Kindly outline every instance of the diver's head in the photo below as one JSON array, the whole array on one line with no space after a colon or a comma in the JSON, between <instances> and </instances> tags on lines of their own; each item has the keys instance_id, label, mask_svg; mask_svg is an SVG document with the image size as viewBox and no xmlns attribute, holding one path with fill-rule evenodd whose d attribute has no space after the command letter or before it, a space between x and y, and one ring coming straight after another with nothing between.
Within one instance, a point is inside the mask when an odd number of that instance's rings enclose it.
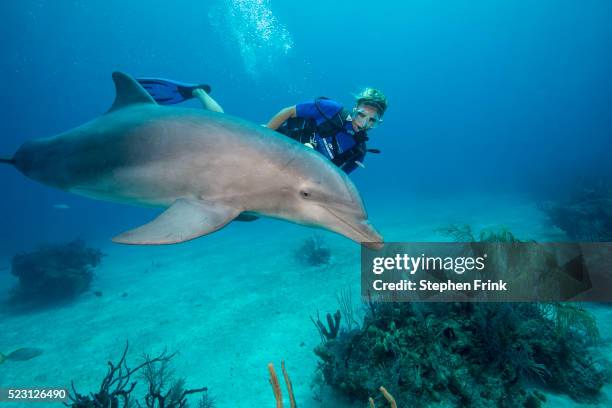
<instances>
[{"instance_id":1,"label":"diver's head","mask_svg":"<svg viewBox=\"0 0 612 408\"><path fill-rule=\"evenodd\" d=\"M366 131L374 128L382 122L382 118L388 106L388 102L386 96L379 90L372 88L364 88L359 94L355 95L356 102L351 115L352 119L352 124L354 132Z\"/></svg>"}]
</instances>

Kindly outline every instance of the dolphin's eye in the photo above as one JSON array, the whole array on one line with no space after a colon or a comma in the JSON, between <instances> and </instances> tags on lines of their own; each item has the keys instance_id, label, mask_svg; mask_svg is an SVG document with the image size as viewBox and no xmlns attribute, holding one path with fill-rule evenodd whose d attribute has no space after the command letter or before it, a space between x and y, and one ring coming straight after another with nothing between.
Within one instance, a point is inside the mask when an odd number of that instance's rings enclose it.
<instances>
[{"instance_id":1,"label":"dolphin's eye","mask_svg":"<svg viewBox=\"0 0 612 408\"><path fill-rule=\"evenodd\" d=\"M306 191L302 190L301 192L300 190L300 194L303 198L307 198L310 197L310 193Z\"/></svg>"}]
</instances>

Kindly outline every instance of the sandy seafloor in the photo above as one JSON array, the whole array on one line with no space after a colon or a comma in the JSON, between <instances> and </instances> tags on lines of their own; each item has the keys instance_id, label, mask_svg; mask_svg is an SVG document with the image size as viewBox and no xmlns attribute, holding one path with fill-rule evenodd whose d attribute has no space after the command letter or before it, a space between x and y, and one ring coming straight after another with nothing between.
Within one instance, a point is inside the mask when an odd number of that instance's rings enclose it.
<instances>
[{"instance_id":1,"label":"sandy seafloor","mask_svg":"<svg viewBox=\"0 0 612 408\"><path fill-rule=\"evenodd\" d=\"M222 231L186 244L164 247L138 247L95 243L107 254L97 271L91 290L71 303L48 310L14 316L1 310L0 350L5 353L20 347L41 347L45 354L26 362L10 362L0 365L0 386L69 386L71 379L81 393L97 390L107 370L106 362L118 360L127 339L130 345L128 363L132 367L141 361L142 353L155 354L165 349L179 352L172 365L177 376L186 378L186 387L208 386L219 407L274 407L275 403L268 379L267 363L273 362L280 374L280 361L285 360L299 407L366 407L366 402L353 404L325 393L323 405L314 400L310 385L317 362L313 349L321 340L309 317L319 310L322 314L337 310L336 294L342 288L350 287L359 311L359 246L332 233L322 232L331 247L333 255L329 267L306 268L295 260L294 251L303 239L318 231L275 220L260 220L253 223L234 223ZM415 202L396 201L368 207L370 218L388 241L448 241L434 230L451 223L469 224L478 232L481 228L507 226L518 238L545 241L566 241L564 234L549 223L533 201L512 197L471 197L467 198L444 198ZM596 316L602 337L598 355L612 357L612 308L604 305L586 305ZM547 407L567 407L580 405L563 396L547 393ZM16 280L5 270L0 273L0 291L3 302ZM612 386L606 385L599 407L612 406ZM57 403L2 403L2 406L61 406ZM9 265L10 259L1 259L0 266ZM94 296L93 291L103 291L103 297Z\"/></svg>"}]
</instances>

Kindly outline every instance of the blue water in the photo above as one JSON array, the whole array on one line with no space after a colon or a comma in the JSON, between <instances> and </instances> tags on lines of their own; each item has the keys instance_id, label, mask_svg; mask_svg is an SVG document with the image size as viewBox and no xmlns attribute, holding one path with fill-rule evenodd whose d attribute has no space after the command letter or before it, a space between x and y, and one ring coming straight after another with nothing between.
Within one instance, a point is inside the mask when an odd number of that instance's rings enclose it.
<instances>
[{"instance_id":1,"label":"blue water","mask_svg":"<svg viewBox=\"0 0 612 408\"><path fill-rule=\"evenodd\" d=\"M1 2L0 127L0 155L10 155L28 139L50 136L83 123L106 111L115 97L110 74L117 69L135 76L159 76L212 85L212 96L231 114L262 124L283 107L324 95L352 107L352 95L367 85L383 90L390 100L383 126L371 132L371 147L382 149L382 154L366 156L365 166L351 175L370 211L370 220L393 240L433 239L431 231L447 222L471 222L483 226L501 224L513 226L524 238L563 239L534 209L540 200L561 196L586 181L609 181L612 176L612 2L605 0L583 2L559 0L525 1L380 2L311 0L305 3L260 0L166 1L20 1ZM281 254L278 262L256 263L251 272L281 273L291 260L284 254L312 231L273 220L232 227L181 247L150 249L118 247L109 243L110 237L152 219L157 211L91 200L39 185L5 165L0 170L2 188L0 258L4 267L16 251L30 250L40 244L82 238L105 249L109 254L97 287L106 291L122 291L108 276L124 276L122 264L145 265L156 256L169 266L199 253L220 257L213 262L228 280L232 277L231 259L244 257L253 241L270 257ZM346 255L334 273L352 270L341 282L355 278L358 246L326 232L326 237ZM129 336L109 323L104 340L100 366L117 351L116 339ZM22 338L19 331L27 327L23 321L12 321L10 340ZM305 314L288 322L304 322L306 332L314 332ZM293 281L275 290L300 287ZM336 301L321 295L318 299L331 305ZM124 282L137 291L138 280ZM177 294L190 288L177 283ZM184 105L199 109L198 102L190 101ZM319 305L308 305L304 310L314 312ZM0 345L12 349L7 337ZM65 354L58 344L48 347ZM144 292L139 304L149 304ZM259 290L256 278L250 290Z\"/></svg>"},{"instance_id":2,"label":"blue water","mask_svg":"<svg viewBox=\"0 0 612 408\"><path fill-rule=\"evenodd\" d=\"M2 3L2 82L0 151L8 155L29 138L49 136L95 117L106 110L114 97L110 73L117 69L139 76L162 76L212 84L213 94L228 112L262 123L283 107L324 94L351 106L351 94L368 85L385 91L391 103L383 126L372 133L372 146L382 149L383 155L366 157L367 170L355 172L354 179L368 201L411 198L420 193L443 195L453 191L537 191L561 189L576 176L611 174L608 156L611 145L611 93L612 6L607 1L592 1L588 6L569 1L515 2L453 2L441 8L422 1L403 5L348 2L332 6L327 2L312 1L302 6L286 2L224 1L202 2L184 1L174 7L162 2L46 2L27 1ZM90 201L38 186L6 168L2 170L4 197L0 205L5 218L2 224L10 233L9 253L32 243L32 236L50 240L82 234L107 235L134 219L146 219L139 210ZM251 6L259 7L265 23L257 26L246 11ZM57 202L72 206L68 215L50 209ZM106 220L104 224L84 219L93 214Z\"/></svg>"}]
</instances>

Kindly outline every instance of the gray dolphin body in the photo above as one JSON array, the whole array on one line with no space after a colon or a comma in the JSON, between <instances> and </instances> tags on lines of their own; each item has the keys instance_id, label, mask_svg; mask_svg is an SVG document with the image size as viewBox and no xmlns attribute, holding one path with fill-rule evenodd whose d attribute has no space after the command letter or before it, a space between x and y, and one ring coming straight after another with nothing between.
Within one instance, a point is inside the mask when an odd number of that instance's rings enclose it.
<instances>
[{"instance_id":1,"label":"gray dolphin body","mask_svg":"<svg viewBox=\"0 0 612 408\"><path fill-rule=\"evenodd\" d=\"M114 104L107 113L77 128L53 137L29 141L22 145L11 159L0 159L6 163L10 163L27 176L44 184L96 199L139 205L166 208L158 217L149 223L116 236L114 242L130 244L167 244L183 242L216 231L237 218L244 219L250 214L274 217L297 223L331 230L358 242L366 242L375 247L381 246L382 236L370 225L361 199L354 185L345 174L318 153L271 130L231 116L203 110L158 106L141 86L127 75L115 71L113 75L117 94Z\"/></svg>"}]
</instances>

